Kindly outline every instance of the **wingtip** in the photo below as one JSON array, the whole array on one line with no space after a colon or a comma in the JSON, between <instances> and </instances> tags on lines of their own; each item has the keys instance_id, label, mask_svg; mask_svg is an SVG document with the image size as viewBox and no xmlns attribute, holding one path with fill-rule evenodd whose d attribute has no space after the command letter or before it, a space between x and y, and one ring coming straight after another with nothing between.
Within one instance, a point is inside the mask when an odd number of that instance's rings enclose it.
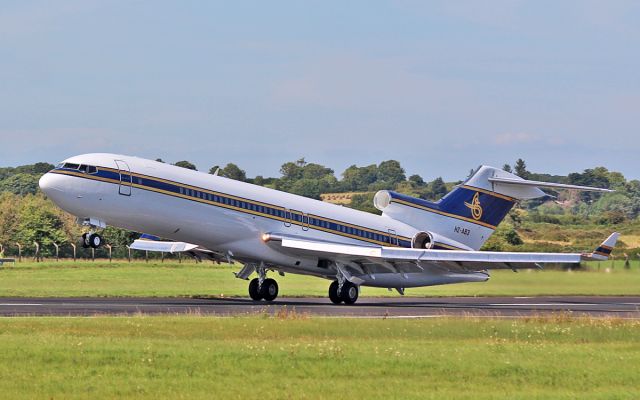
<instances>
[{"instance_id":1,"label":"wingtip","mask_svg":"<svg viewBox=\"0 0 640 400\"><path fill-rule=\"evenodd\" d=\"M601 244L612 248L616 245L616 244L620 234L618 232L614 232Z\"/></svg>"},{"instance_id":2,"label":"wingtip","mask_svg":"<svg viewBox=\"0 0 640 400\"><path fill-rule=\"evenodd\" d=\"M589 256L590 259L599 260L607 260L610 256L613 249L619 237L619 232L613 232L610 236L595 249Z\"/></svg>"}]
</instances>

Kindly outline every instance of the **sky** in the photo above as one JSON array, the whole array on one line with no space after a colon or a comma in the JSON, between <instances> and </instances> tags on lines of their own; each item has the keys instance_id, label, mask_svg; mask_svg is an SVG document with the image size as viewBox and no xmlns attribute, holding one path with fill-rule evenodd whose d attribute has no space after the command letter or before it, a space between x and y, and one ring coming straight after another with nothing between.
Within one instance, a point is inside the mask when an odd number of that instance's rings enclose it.
<instances>
[{"instance_id":1,"label":"sky","mask_svg":"<svg viewBox=\"0 0 640 400\"><path fill-rule=\"evenodd\" d=\"M635 179L640 178L640 1L474 1L186 1L3 0L0 4L0 166L15 166L40 161L57 162L73 155L92 152L110 152L168 161L190 160L201 170L234 161L250 175L279 176L280 164L302 158L334 168L338 176L348 165L367 165L389 159L400 160L408 175L416 173L429 180L439 176L449 180L465 179L470 169L482 164L498 166L523 158L531 171L561 175L601 165Z\"/></svg>"}]
</instances>

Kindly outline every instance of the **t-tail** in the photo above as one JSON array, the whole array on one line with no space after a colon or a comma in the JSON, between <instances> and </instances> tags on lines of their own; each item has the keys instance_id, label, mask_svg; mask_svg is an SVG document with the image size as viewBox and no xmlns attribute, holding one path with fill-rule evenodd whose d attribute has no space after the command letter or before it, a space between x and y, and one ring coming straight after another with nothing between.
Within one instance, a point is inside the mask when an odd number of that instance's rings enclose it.
<instances>
[{"instance_id":1,"label":"t-tail","mask_svg":"<svg viewBox=\"0 0 640 400\"><path fill-rule=\"evenodd\" d=\"M606 189L526 180L503 170L487 166L481 166L462 184L457 186L439 201L432 202L391 191L380 191L375 195L374 204L384 215L410 225L424 231L422 235L418 234L412 243L413 247L441 249L454 249L477 250L483 245L518 200L527 200L547 196L540 188L567 189L589 191L612 192Z\"/></svg>"}]
</instances>

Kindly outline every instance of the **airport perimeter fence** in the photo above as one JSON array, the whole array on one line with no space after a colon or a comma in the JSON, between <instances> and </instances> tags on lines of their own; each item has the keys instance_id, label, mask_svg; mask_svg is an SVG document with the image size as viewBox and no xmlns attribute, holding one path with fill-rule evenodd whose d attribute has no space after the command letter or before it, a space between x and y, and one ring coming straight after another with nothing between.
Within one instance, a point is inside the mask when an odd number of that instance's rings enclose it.
<instances>
[{"instance_id":1,"label":"airport perimeter fence","mask_svg":"<svg viewBox=\"0 0 640 400\"><path fill-rule=\"evenodd\" d=\"M48 246L35 242L29 244L25 244L17 242L13 242L9 244L0 243L0 260L19 262L67 261L93 261L98 260L138 262L141 261L176 261L180 263L188 260L198 262L200 261L188 255L180 253L152 252L132 249L128 246L112 246L107 244L97 249L91 248L85 248L80 245L73 243L64 243L62 244L52 243Z\"/></svg>"}]
</instances>

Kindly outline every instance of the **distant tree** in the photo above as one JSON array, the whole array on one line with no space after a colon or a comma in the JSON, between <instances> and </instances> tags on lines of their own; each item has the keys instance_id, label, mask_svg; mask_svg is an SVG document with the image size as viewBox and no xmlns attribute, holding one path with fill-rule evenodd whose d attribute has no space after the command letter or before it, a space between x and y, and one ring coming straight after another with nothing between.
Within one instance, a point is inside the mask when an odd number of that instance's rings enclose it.
<instances>
[{"instance_id":1,"label":"distant tree","mask_svg":"<svg viewBox=\"0 0 640 400\"><path fill-rule=\"evenodd\" d=\"M156 162L165 163L165 161L164 161L160 158L156 158L155 160Z\"/></svg>"},{"instance_id":2,"label":"distant tree","mask_svg":"<svg viewBox=\"0 0 640 400\"><path fill-rule=\"evenodd\" d=\"M375 214L381 214L381 211L380 211L374 207L373 202L374 193L370 193L366 194L357 194L353 195L349 207L351 208Z\"/></svg>"},{"instance_id":3,"label":"distant tree","mask_svg":"<svg viewBox=\"0 0 640 400\"><path fill-rule=\"evenodd\" d=\"M187 169L196 170L197 172L197 169L195 165L188 161L184 160L183 161L179 161L174 164L176 166L182 167Z\"/></svg>"},{"instance_id":4,"label":"distant tree","mask_svg":"<svg viewBox=\"0 0 640 400\"><path fill-rule=\"evenodd\" d=\"M265 180L263 176L262 175L258 175L253 179L253 183L260 186L264 186L265 182Z\"/></svg>"},{"instance_id":5,"label":"distant tree","mask_svg":"<svg viewBox=\"0 0 640 400\"><path fill-rule=\"evenodd\" d=\"M67 241L67 236L64 229L64 224L53 204L44 200L42 196L29 196L24 199L17 216L19 220L15 237L16 241L30 245L35 241L44 246L43 250L46 250L53 242L61 244Z\"/></svg>"},{"instance_id":6,"label":"distant tree","mask_svg":"<svg viewBox=\"0 0 640 400\"><path fill-rule=\"evenodd\" d=\"M523 159L519 158L516 162L514 169L516 175L524 179L528 179L529 173L527 170L525 161Z\"/></svg>"},{"instance_id":7,"label":"distant tree","mask_svg":"<svg viewBox=\"0 0 640 400\"><path fill-rule=\"evenodd\" d=\"M512 169L510 165L505 163L502 168L503 170L507 172L512 173Z\"/></svg>"},{"instance_id":8,"label":"distant tree","mask_svg":"<svg viewBox=\"0 0 640 400\"><path fill-rule=\"evenodd\" d=\"M356 165L352 165L345 170L342 175L343 178L341 184L344 191L364 191L368 190L368 187L377 180L378 167L374 164L363 167L357 167Z\"/></svg>"},{"instance_id":9,"label":"distant tree","mask_svg":"<svg viewBox=\"0 0 640 400\"><path fill-rule=\"evenodd\" d=\"M228 178L240 181L246 181L247 177L246 176L246 172L238 167L235 163L228 163L225 167L220 170L219 175Z\"/></svg>"},{"instance_id":10,"label":"distant tree","mask_svg":"<svg viewBox=\"0 0 640 400\"><path fill-rule=\"evenodd\" d=\"M377 178L385 183L394 185L402 181L406 180L405 172L398 161L394 160L389 160L381 162L378 166Z\"/></svg>"},{"instance_id":11,"label":"distant tree","mask_svg":"<svg viewBox=\"0 0 640 400\"><path fill-rule=\"evenodd\" d=\"M446 195L448 192L448 190L442 178L440 176L430 183L430 190L432 195L434 199L439 199Z\"/></svg>"},{"instance_id":12,"label":"distant tree","mask_svg":"<svg viewBox=\"0 0 640 400\"><path fill-rule=\"evenodd\" d=\"M41 175L53 169L54 165L44 162L40 162L33 164L25 167L27 167L26 169L21 171L21 172L34 174ZM17 170L19 170L23 167L18 167Z\"/></svg>"},{"instance_id":13,"label":"distant tree","mask_svg":"<svg viewBox=\"0 0 640 400\"><path fill-rule=\"evenodd\" d=\"M0 243L2 243L6 246L9 242L14 242L16 234L18 222L17 218L21 197L13 193L5 192L0 194Z\"/></svg>"},{"instance_id":14,"label":"distant tree","mask_svg":"<svg viewBox=\"0 0 640 400\"><path fill-rule=\"evenodd\" d=\"M570 184L606 188L610 188L609 174L608 169L601 167L591 169L586 169L581 173L573 173L569 174L568 179ZM586 203L592 203L601 197L601 193L593 192L580 192L580 199Z\"/></svg>"},{"instance_id":15,"label":"distant tree","mask_svg":"<svg viewBox=\"0 0 640 400\"><path fill-rule=\"evenodd\" d=\"M304 178L294 182L291 187L289 191L292 193L300 195L309 198L320 199L320 195L322 192L320 182L316 179L304 179Z\"/></svg>"},{"instance_id":16,"label":"distant tree","mask_svg":"<svg viewBox=\"0 0 640 400\"><path fill-rule=\"evenodd\" d=\"M281 167L280 172L282 175L282 179L289 180L296 180L302 178L302 166L295 162L285 162Z\"/></svg>"},{"instance_id":17,"label":"distant tree","mask_svg":"<svg viewBox=\"0 0 640 400\"><path fill-rule=\"evenodd\" d=\"M19 173L10 176L0 181L0 192L8 192L19 195L33 194L37 193L39 189L38 182L40 175L23 173Z\"/></svg>"},{"instance_id":18,"label":"distant tree","mask_svg":"<svg viewBox=\"0 0 640 400\"><path fill-rule=\"evenodd\" d=\"M306 163L302 168L302 174L303 178L308 179L320 179L328 175L332 175L333 177L334 171L327 167L318 164L312 163Z\"/></svg>"},{"instance_id":19,"label":"distant tree","mask_svg":"<svg viewBox=\"0 0 640 400\"><path fill-rule=\"evenodd\" d=\"M420 187L425 185L425 183L423 179L420 175L416 174L412 175L407 180L415 186L416 186Z\"/></svg>"}]
</instances>

